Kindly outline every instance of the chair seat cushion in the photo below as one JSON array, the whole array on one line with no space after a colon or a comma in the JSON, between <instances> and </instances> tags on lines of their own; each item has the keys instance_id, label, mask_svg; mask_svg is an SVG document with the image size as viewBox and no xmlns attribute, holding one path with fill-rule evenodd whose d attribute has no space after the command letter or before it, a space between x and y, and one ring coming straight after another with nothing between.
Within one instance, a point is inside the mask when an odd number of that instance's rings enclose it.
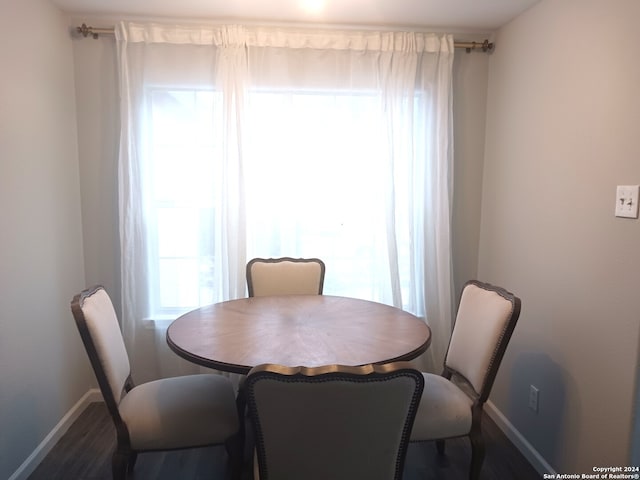
<instances>
[{"instance_id":1,"label":"chair seat cushion","mask_svg":"<svg viewBox=\"0 0 640 480\"><path fill-rule=\"evenodd\" d=\"M411 436L411 441L423 441L447 438L466 435L470 432L472 421L471 407L473 402L471 398L453 383L442 376L427 373L423 373L425 383L423 392L414 423Z\"/></svg>"},{"instance_id":2,"label":"chair seat cushion","mask_svg":"<svg viewBox=\"0 0 640 480\"><path fill-rule=\"evenodd\" d=\"M208 445L222 443L238 431L239 425L234 392L231 382L224 376L213 374L203 374L161 379L136 386L123 399L119 406L120 415L127 426L130 434L131 447L135 450L160 450Z\"/></svg>"}]
</instances>

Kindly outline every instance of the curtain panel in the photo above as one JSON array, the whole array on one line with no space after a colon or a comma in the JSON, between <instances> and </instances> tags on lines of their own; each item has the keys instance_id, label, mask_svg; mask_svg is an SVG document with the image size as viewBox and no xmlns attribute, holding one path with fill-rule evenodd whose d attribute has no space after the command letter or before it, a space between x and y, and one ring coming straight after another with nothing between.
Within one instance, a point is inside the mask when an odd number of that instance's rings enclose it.
<instances>
[{"instance_id":1,"label":"curtain panel","mask_svg":"<svg viewBox=\"0 0 640 480\"><path fill-rule=\"evenodd\" d=\"M452 36L413 32L344 31L226 25L205 26L123 22L116 27L120 81L121 117L119 184L123 329L136 373L146 380L184 371L186 366L171 369L164 337L163 322L200 305L245 296L245 264L253 256L320 256L327 264L324 293L359 297L394 305L424 318L432 328L432 343L420 366L428 370L440 370L451 332L452 294L450 239L452 184L452 110L451 75L454 50Z\"/></svg>"}]
</instances>

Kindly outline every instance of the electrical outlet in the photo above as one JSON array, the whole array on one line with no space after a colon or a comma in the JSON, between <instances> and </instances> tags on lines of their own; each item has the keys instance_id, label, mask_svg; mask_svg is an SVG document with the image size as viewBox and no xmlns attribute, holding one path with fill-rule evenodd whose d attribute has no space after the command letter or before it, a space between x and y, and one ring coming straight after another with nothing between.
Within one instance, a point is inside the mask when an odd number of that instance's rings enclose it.
<instances>
[{"instance_id":1,"label":"electrical outlet","mask_svg":"<svg viewBox=\"0 0 640 480\"><path fill-rule=\"evenodd\" d=\"M638 218L638 204L640 185L626 185L622 186L618 185L616 193L616 199L615 216L625 218Z\"/></svg>"},{"instance_id":2,"label":"electrical outlet","mask_svg":"<svg viewBox=\"0 0 640 480\"><path fill-rule=\"evenodd\" d=\"M530 409L537 413L538 411L539 389L533 385L530 385L529 396L529 403L528 405Z\"/></svg>"}]
</instances>

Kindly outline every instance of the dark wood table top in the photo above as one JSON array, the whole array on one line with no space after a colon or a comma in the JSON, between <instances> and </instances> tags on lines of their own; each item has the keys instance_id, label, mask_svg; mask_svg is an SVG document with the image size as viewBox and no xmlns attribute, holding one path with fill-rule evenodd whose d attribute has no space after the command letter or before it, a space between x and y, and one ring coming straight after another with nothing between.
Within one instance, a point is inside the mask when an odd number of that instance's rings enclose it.
<instances>
[{"instance_id":1,"label":"dark wood table top","mask_svg":"<svg viewBox=\"0 0 640 480\"><path fill-rule=\"evenodd\" d=\"M371 363L384 363L415 358L426 350L430 342L431 334L429 327L417 317L400 309L374 302L351 298L322 295L292 295L245 298L202 307L185 314L174 321L167 330L167 343L174 352L193 363L220 370L245 374L254 366L264 363L272 363L290 366L315 366L337 364L358 366Z\"/></svg>"}]
</instances>

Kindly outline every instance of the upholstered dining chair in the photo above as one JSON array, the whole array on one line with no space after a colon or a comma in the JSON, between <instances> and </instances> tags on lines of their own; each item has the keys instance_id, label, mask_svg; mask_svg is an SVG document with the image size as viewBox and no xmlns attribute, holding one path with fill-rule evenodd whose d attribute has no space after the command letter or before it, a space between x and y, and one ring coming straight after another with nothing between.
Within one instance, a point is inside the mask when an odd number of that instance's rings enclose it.
<instances>
[{"instance_id":1,"label":"upholstered dining chair","mask_svg":"<svg viewBox=\"0 0 640 480\"><path fill-rule=\"evenodd\" d=\"M249 415L254 432L257 462L254 466L254 477L263 480L303 479L308 480L351 480L355 479L382 480L401 479L411 428L423 387L423 375L407 363L399 362L394 364L353 367L335 365L309 368L267 364L256 366L249 372L244 387L247 393Z\"/></svg>"},{"instance_id":2,"label":"upholstered dining chair","mask_svg":"<svg viewBox=\"0 0 640 480\"><path fill-rule=\"evenodd\" d=\"M300 258L283 257L279 258L255 258L249 261L246 267L246 278L249 297L276 295L303 294L322 294L325 274L325 265L323 261L317 258Z\"/></svg>"},{"instance_id":3,"label":"upholstered dining chair","mask_svg":"<svg viewBox=\"0 0 640 480\"><path fill-rule=\"evenodd\" d=\"M475 480L479 478L485 452L481 431L481 420L484 404L488 398L502 359L520 314L521 302L519 298L502 288L474 280L466 283L463 289L451 338L444 362L443 375L424 373L425 386L411 436L411 442L435 441L439 454L444 456L444 440L448 438L469 436L472 449L469 478Z\"/></svg>"},{"instance_id":4,"label":"upholstered dining chair","mask_svg":"<svg viewBox=\"0 0 640 480\"><path fill-rule=\"evenodd\" d=\"M180 449L225 444L228 453L233 477L239 479L241 464L241 446L239 442L239 421L234 391L230 381L221 375L209 374L192 375L162 379L134 386L130 371L130 365L117 318L110 297L101 285L83 291L74 297L71 303L71 309L94 371L106 405L115 424L117 443L112 459L112 472L114 480L125 479L134 466L139 452Z\"/></svg>"}]
</instances>

